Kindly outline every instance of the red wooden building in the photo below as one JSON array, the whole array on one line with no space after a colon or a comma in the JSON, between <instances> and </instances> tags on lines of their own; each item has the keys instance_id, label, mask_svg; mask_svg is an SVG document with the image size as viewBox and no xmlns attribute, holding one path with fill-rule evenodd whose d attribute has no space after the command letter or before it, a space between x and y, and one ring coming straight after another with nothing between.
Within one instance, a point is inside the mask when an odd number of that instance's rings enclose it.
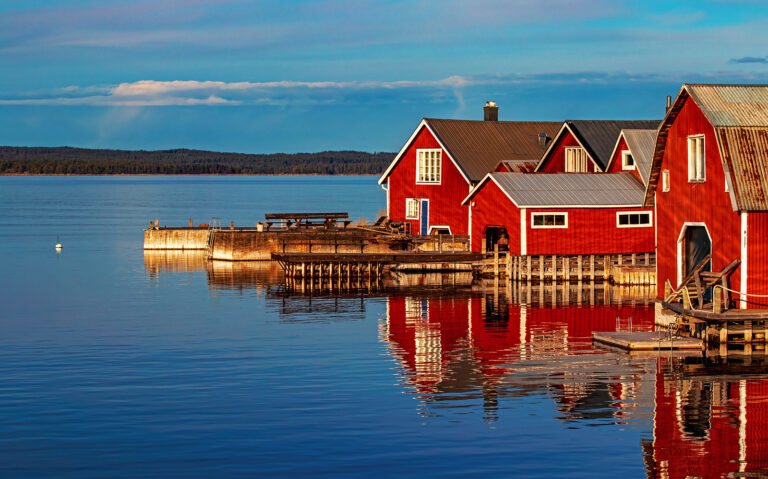
<instances>
[{"instance_id":1,"label":"red wooden building","mask_svg":"<svg viewBox=\"0 0 768 479\"><path fill-rule=\"evenodd\" d=\"M537 162L561 124L556 122L516 122L498 121L498 108L490 102L485 106L485 121L423 119L379 180L387 195L387 214L392 221L410 223L411 232L421 234L444 233L459 235L469 235L468 210L460 204L475 184L504 161L512 164Z\"/></svg>"},{"instance_id":2,"label":"red wooden building","mask_svg":"<svg viewBox=\"0 0 768 479\"><path fill-rule=\"evenodd\" d=\"M463 203L469 206L471 227L471 243L473 251L491 251L501 238L506 238L511 255L562 255L652 253L654 249L654 222L652 209L643 208L644 186L630 171L616 174L556 174L490 173L466 198Z\"/></svg>"},{"instance_id":3,"label":"red wooden building","mask_svg":"<svg viewBox=\"0 0 768 479\"><path fill-rule=\"evenodd\" d=\"M742 265L731 278L732 288L740 293L738 297L742 308L766 308L768 299L758 295L768 295L768 85L706 85L684 84L659 129L645 201L646 206L656 205L658 234L657 247L657 283L659 296L663 295L666 280L676 287L692 267L708 254L712 255L711 269L720 270L738 258Z\"/></svg>"},{"instance_id":4,"label":"red wooden building","mask_svg":"<svg viewBox=\"0 0 768 479\"><path fill-rule=\"evenodd\" d=\"M536 169L537 172L550 173L594 173L607 171L615 145L620 134L623 129L631 129L656 130L659 124L659 120L572 120L564 123L542 157Z\"/></svg>"}]
</instances>

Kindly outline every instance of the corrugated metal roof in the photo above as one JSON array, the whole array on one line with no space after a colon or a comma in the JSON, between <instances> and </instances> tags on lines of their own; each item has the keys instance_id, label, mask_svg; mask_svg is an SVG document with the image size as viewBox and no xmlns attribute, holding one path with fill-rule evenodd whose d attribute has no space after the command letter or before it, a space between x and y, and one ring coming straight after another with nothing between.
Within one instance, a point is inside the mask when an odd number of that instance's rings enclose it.
<instances>
[{"instance_id":1,"label":"corrugated metal roof","mask_svg":"<svg viewBox=\"0 0 768 479\"><path fill-rule=\"evenodd\" d=\"M617 206L637 206L642 204L644 197L644 188L631 173L605 174L587 174L539 173L535 174L515 173L492 173L491 177L519 207L546 207L553 206L576 207Z\"/></svg>"},{"instance_id":2,"label":"corrugated metal roof","mask_svg":"<svg viewBox=\"0 0 768 479\"><path fill-rule=\"evenodd\" d=\"M656 142L656 129L624 129L622 132L634 159L639 173L643 181L644 185L647 185L650 174L653 154Z\"/></svg>"},{"instance_id":3,"label":"corrugated metal roof","mask_svg":"<svg viewBox=\"0 0 768 479\"><path fill-rule=\"evenodd\" d=\"M730 173L739 210L754 211L768 211L768 127L718 127L716 131L720 144L724 162Z\"/></svg>"},{"instance_id":4,"label":"corrugated metal roof","mask_svg":"<svg viewBox=\"0 0 768 479\"><path fill-rule=\"evenodd\" d=\"M425 119L451 155L464 171L471 181L476 182L481 180L487 173L492 171L503 161L538 161L562 124L558 122L506 122L435 119ZM545 145L539 141L539 133L545 133L548 139Z\"/></svg>"},{"instance_id":5,"label":"corrugated metal roof","mask_svg":"<svg viewBox=\"0 0 768 479\"><path fill-rule=\"evenodd\" d=\"M710 84L687 84L683 86L701 109L709 121L714 126L768 126L768 85L732 85Z\"/></svg>"},{"instance_id":6,"label":"corrugated metal roof","mask_svg":"<svg viewBox=\"0 0 768 479\"><path fill-rule=\"evenodd\" d=\"M624 129L651 129L656 130L661 122L660 120L570 120L566 122L593 159L600 167L604 171L610 161L615 145L620 133Z\"/></svg>"}]
</instances>

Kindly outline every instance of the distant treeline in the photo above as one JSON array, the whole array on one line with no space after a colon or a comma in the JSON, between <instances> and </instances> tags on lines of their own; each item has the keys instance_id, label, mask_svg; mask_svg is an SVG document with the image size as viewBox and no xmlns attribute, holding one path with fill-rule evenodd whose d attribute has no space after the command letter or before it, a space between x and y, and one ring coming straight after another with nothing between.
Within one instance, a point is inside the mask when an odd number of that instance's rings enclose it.
<instances>
[{"instance_id":1,"label":"distant treeline","mask_svg":"<svg viewBox=\"0 0 768 479\"><path fill-rule=\"evenodd\" d=\"M0 147L0 175L173 175L177 174L246 175L377 175L382 173L394 157L395 153L371 153L352 151L329 151L314 153L278 154L252 154L226 153L184 149L149 151L110 150L63 147Z\"/></svg>"}]
</instances>

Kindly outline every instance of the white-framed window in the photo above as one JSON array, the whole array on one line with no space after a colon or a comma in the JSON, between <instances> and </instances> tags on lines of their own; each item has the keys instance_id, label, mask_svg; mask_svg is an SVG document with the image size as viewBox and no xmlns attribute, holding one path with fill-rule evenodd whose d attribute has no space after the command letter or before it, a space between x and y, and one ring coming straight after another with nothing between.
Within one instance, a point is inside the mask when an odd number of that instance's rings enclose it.
<instances>
[{"instance_id":1,"label":"white-framed window","mask_svg":"<svg viewBox=\"0 0 768 479\"><path fill-rule=\"evenodd\" d=\"M706 180L705 149L704 135L688 136L688 176L689 182L702 182Z\"/></svg>"},{"instance_id":2,"label":"white-framed window","mask_svg":"<svg viewBox=\"0 0 768 479\"><path fill-rule=\"evenodd\" d=\"M670 190L670 173L668 169L664 169L662 172L662 191L665 192L669 192Z\"/></svg>"},{"instance_id":3,"label":"white-framed window","mask_svg":"<svg viewBox=\"0 0 768 479\"><path fill-rule=\"evenodd\" d=\"M531 213L531 227L535 229L540 228L568 228L568 213L564 212L556 212L551 213Z\"/></svg>"},{"instance_id":4,"label":"white-framed window","mask_svg":"<svg viewBox=\"0 0 768 479\"><path fill-rule=\"evenodd\" d=\"M439 184L441 180L441 157L442 150L438 148L439 149L417 149L417 174L416 183L429 184Z\"/></svg>"},{"instance_id":5,"label":"white-framed window","mask_svg":"<svg viewBox=\"0 0 768 479\"><path fill-rule=\"evenodd\" d=\"M587 164L588 158L585 149L580 147L565 147L565 172L587 172Z\"/></svg>"},{"instance_id":6,"label":"white-framed window","mask_svg":"<svg viewBox=\"0 0 768 479\"><path fill-rule=\"evenodd\" d=\"M419 199L415 198L406 198L406 219L419 219Z\"/></svg>"},{"instance_id":7,"label":"white-framed window","mask_svg":"<svg viewBox=\"0 0 768 479\"><path fill-rule=\"evenodd\" d=\"M617 228L652 227L652 212L616 212L616 224Z\"/></svg>"},{"instance_id":8,"label":"white-framed window","mask_svg":"<svg viewBox=\"0 0 768 479\"><path fill-rule=\"evenodd\" d=\"M636 166L634 159L631 153L631 151L627 150L622 150L622 170L635 170Z\"/></svg>"}]
</instances>

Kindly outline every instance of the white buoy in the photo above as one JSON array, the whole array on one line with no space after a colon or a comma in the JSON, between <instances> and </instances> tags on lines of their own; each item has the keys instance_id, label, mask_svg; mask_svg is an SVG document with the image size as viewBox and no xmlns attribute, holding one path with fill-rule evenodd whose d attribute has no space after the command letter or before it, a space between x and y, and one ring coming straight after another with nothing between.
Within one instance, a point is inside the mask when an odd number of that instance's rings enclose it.
<instances>
[{"instance_id":1,"label":"white buoy","mask_svg":"<svg viewBox=\"0 0 768 479\"><path fill-rule=\"evenodd\" d=\"M59 239L58 234L57 236L57 242L55 245L56 252L57 251L61 251L63 247L62 244Z\"/></svg>"}]
</instances>

